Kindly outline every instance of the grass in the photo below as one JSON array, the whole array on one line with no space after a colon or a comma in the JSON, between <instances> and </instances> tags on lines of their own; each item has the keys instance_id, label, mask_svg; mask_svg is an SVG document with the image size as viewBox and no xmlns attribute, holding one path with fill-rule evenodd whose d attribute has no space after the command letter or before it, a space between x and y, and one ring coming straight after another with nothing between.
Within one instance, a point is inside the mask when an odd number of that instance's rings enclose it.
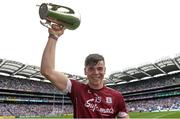
<instances>
[{"instance_id":1,"label":"grass","mask_svg":"<svg viewBox=\"0 0 180 119\"><path fill-rule=\"evenodd\" d=\"M142 118L146 119L145 118L157 119L161 119L166 118L164 119L178 118L179 119L180 117L180 111L166 111L164 112L131 112L130 115L131 118L139 118L144 119Z\"/></svg>"},{"instance_id":2,"label":"grass","mask_svg":"<svg viewBox=\"0 0 180 119\"><path fill-rule=\"evenodd\" d=\"M131 119L180 119L180 111L167 111L163 112L130 112L129 114ZM27 118L28 117L24 118L26 117L22 118L18 118L21 119L50 119L65 118L72 118L72 114L68 114L70 115L59 116L47 117L49 116L45 117L31 117L31 118L29 117Z\"/></svg>"}]
</instances>

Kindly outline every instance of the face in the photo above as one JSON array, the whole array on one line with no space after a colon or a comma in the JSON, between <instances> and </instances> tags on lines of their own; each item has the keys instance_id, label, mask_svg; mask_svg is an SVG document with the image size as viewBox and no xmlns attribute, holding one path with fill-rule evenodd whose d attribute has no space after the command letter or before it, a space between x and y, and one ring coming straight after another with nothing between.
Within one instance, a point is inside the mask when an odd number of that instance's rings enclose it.
<instances>
[{"instance_id":1,"label":"face","mask_svg":"<svg viewBox=\"0 0 180 119\"><path fill-rule=\"evenodd\" d=\"M89 79L89 83L88 83L91 88L98 89L102 88L104 84L103 79L104 79L105 71L106 70L105 65L103 61L99 61L96 65L89 65L84 68L85 76L86 74L88 81Z\"/></svg>"}]
</instances>

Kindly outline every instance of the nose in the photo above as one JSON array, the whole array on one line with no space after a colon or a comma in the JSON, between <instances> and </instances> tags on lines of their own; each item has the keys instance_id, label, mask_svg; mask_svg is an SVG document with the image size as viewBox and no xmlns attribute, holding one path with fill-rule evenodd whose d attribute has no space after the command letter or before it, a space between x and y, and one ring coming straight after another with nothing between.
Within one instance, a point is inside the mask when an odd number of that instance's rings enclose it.
<instances>
[{"instance_id":1,"label":"nose","mask_svg":"<svg viewBox=\"0 0 180 119\"><path fill-rule=\"evenodd\" d=\"M94 71L94 74L98 74L99 72L96 68Z\"/></svg>"}]
</instances>

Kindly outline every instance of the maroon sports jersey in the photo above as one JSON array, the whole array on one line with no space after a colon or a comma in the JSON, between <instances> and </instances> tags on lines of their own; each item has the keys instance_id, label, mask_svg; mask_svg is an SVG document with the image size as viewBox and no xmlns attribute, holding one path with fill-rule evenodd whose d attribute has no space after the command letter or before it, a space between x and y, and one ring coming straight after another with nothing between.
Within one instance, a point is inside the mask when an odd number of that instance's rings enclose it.
<instances>
[{"instance_id":1,"label":"maroon sports jersey","mask_svg":"<svg viewBox=\"0 0 180 119\"><path fill-rule=\"evenodd\" d=\"M101 89L97 90L92 89L87 85L79 82L75 80L71 80L72 85L71 90L71 92L67 94L70 96L70 97L72 101L74 109L74 118L114 118L120 113L124 113L124 111L126 115L127 112L124 100L122 95L117 91L113 89L109 88L105 86Z\"/></svg>"}]
</instances>

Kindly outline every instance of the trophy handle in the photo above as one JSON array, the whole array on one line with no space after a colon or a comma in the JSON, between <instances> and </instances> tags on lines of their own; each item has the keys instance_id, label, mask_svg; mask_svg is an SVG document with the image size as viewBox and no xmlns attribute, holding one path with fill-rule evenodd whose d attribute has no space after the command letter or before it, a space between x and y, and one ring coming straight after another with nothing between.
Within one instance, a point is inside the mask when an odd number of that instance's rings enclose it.
<instances>
[{"instance_id":1,"label":"trophy handle","mask_svg":"<svg viewBox=\"0 0 180 119\"><path fill-rule=\"evenodd\" d=\"M44 20L40 20L40 24L48 28L51 28L51 22L47 20L43 21Z\"/></svg>"},{"instance_id":2,"label":"trophy handle","mask_svg":"<svg viewBox=\"0 0 180 119\"><path fill-rule=\"evenodd\" d=\"M54 4L52 3L47 4L51 6L52 6L51 10L57 10L58 8L62 8L61 7L69 10L70 11L66 13L69 13L74 14L75 13L74 10L68 7Z\"/></svg>"}]
</instances>

